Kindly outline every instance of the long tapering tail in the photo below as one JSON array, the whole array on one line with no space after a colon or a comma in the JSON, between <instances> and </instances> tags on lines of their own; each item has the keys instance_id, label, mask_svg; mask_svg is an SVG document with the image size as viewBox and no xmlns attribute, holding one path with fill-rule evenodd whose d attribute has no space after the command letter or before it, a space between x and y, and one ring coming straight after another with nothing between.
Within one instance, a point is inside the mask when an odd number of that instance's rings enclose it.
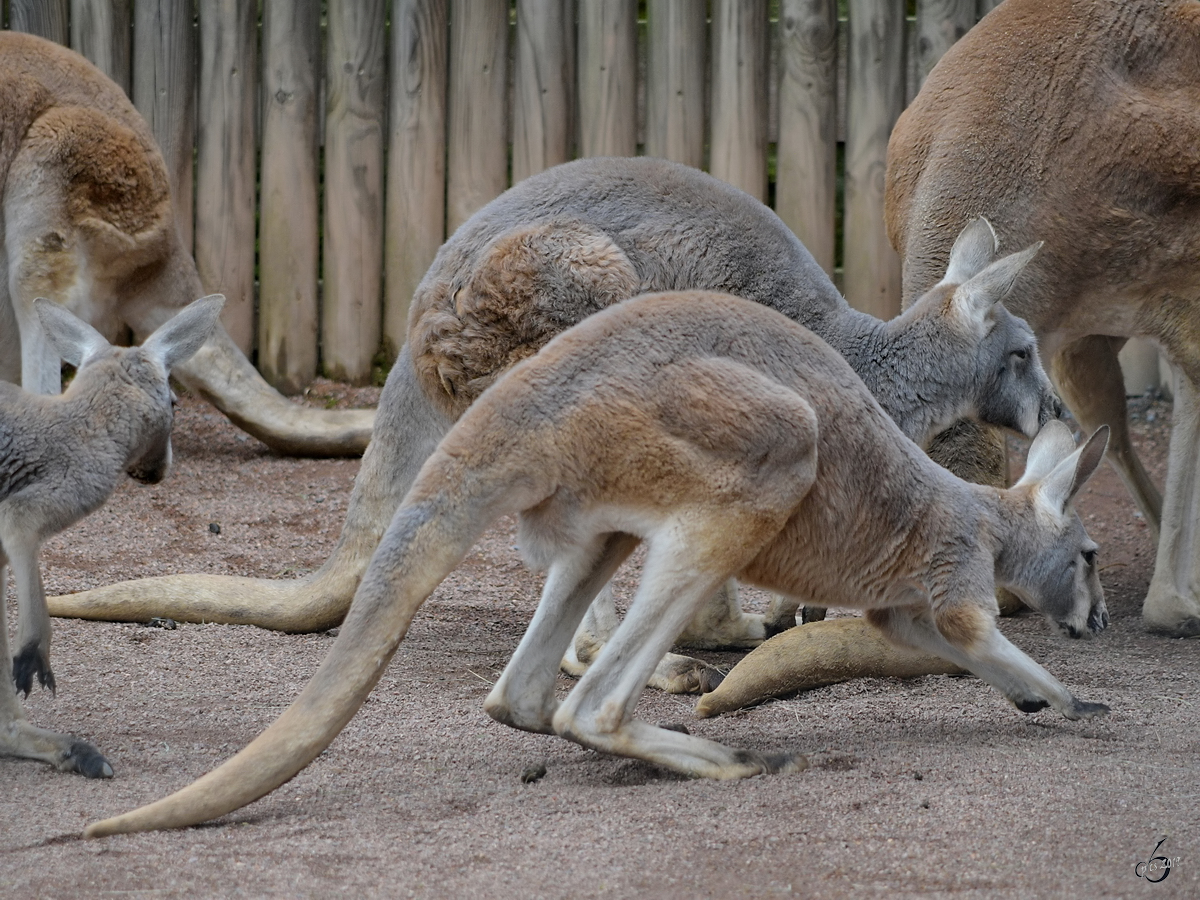
<instances>
[{"instance_id":1,"label":"long tapering tail","mask_svg":"<svg viewBox=\"0 0 1200 900\"><path fill-rule=\"evenodd\" d=\"M264 733L224 764L173 795L120 816L92 824L84 831L84 837L189 826L229 813L261 797L292 778L327 747L358 710L382 674L424 600L466 554L484 528L496 517L491 507L454 498L445 489L434 496L403 506L396 514L367 571L332 649L299 697Z\"/></svg>"},{"instance_id":2,"label":"long tapering tail","mask_svg":"<svg viewBox=\"0 0 1200 900\"><path fill-rule=\"evenodd\" d=\"M305 407L289 401L268 384L233 343L224 329L218 326L209 340L190 360L177 366L173 372L189 389L196 390L230 418L236 425L282 454L297 456L328 457L361 455L370 441L375 419L375 410L328 410Z\"/></svg>"}]
</instances>

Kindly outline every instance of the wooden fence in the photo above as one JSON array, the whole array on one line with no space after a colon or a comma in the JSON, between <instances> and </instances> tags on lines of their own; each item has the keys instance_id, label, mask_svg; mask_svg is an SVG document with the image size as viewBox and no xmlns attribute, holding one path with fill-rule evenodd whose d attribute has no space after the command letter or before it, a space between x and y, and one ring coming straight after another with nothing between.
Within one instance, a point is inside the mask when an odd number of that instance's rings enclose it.
<instances>
[{"instance_id":1,"label":"wooden fence","mask_svg":"<svg viewBox=\"0 0 1200 900\"><path fill-rule=\"evenodd\" d=\"M171 171L180 223L207 289L227 294L224 324L269 379L287 392L302 389L317 371L348 381L366 381L378 350L391 354L403 342L410 295L447 234L511 183L576 156L651 154L699 166L772 204L830 274L843 261L842 288L853 305L885 318L899 310L900 266L883 230L885 148L892 125L941 54L1000 0L917 0L911 17L906 0L426 0L45 0L8 0L6 25L71 45L125 87L157 136Z\"/></svg>"}]
</instances>

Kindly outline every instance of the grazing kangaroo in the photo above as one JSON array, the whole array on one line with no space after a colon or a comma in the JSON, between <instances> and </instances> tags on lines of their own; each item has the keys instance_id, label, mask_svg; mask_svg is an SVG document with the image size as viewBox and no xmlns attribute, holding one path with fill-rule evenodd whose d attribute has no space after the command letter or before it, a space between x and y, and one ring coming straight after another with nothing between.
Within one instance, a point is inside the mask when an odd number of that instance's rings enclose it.
<instances>
[{"instance_id":1,"label":"grazing kangaroo","mask_svg":"<svg viewBox=\"0 0 1200 900\"><path fill-rule=\"evenodd\" d=\"M42 543L100 507L114 490L123 472L140 481L156 484L166 476L171 460L172 393L167 379L171 368L199 350L214 329L224 298L215 294L192 303L148 337L141 347L115 349L95 329L46 299L37 298L33 305L47 341L59 356L79 368L67 391L57 396L36 395L0 381L0 659L9 659L4 593L6 564L12 568L18 596L19 626L12 672L17 690L28 696L34 677L52 692L56 686L49 659L51 630L37 559ZM34 727L25 718L13 689L0 686L0 754L36 759L91 777L112 777L112 769L102 755L86 741Z\"/></svg>"},{"instance_id":2,"label":"grazing kangaroo","mask_svg":"<svg viewBox=\"0 0 1200 900\"><path fill-rule=\"evenodd\" d=\"M892 242L904 259L904 294L913 303L939 275L959 226L985 214L1006 244L1021 247L1035 235L1047 242L1005 303L1033 326L1062 397L1086 430L1106 423L1113 433L1109 457L1153 529L1158 545L1155 570L1142 611L1149 628L1179 636L1200 635L1200 372L1200 3L1177 0L1006 0L948 51L895 127L888 149L887 224ZM1118 351L1131 335L1153 339L1176 370L1174 412L1164 503L1131 447ZM987 438L966 428L967 457Z\"/></svg>"},{"instance_id":3,"label":"grazing kangaroo","mask_svg":"<svg viewBox=\"0 0 1200 900\"><path fill-rule=\"evenodd\" d=\"M539 607L507 667L484 703L489 716L514 728L562 736L583 746L647 761L693 777L737 778L804 768L804 757L791 753L766 756L634 720L636 701L660 659L707 598L730 578L839 606L858 606L892 641L925 649L974 671L1026 713L1050 706L1071 720L1105 713L1106 705L1080 701L995 628L995 584L1005 584L1073 636L1101 630L1108 620L1090 541L1070 501L1102 460L1107 437L1103 428L1077 451L1067 426L1054 421L1035 439L1026 476L1011 491L964 482L929 459L889 418L845 360L807 330L768 308L729 296L700 292L647 295L609 308L561 335L490 388L460 419L429 457L380 542L333 648L301 695L270 728L233 759L165 801L89 826L86 836L191 825L235 810L289 780L322 751L360 707L390 661L418 608L498 516L519 513L519 543L527 561L549 570ZM623 622L562 703L556 697L557 667L588 605L640 541L648 546L640 585Z\"/></svg>"},{"instance_id":4,"label":"grazing kangaroo","mask_svg":"<svg viewBox=\"0 0 1200 900\"><path fill-rule=\"evenodd\" d=\"M49 297L115 341L126 326L140 340L203 292L194 261L177 234L165 163L146 124L121 89L85 59L60 45L27 34L0 31L0 236L0 378L47 395L60 391L60 364L32 306L35 297ZM174 373L183 384L206 397L240 427L280 452L299 455L359 455L370 438L374 412L313 410L290 403L264 381L219 325L206 344Z\"/></svg>"},{"instance_id":5,"label":"grazing kangaroo","mask_svg":"<svg viewBox=\"0 0 1200 900\"><path fill-rule=\"evenodd\" d=\"M1032 332L1000 303L1036 248L994 261L995 241L990 225L980 220L964 228L940 285L900 317L887 323L851 309L803 246L772 211L744 193L695 169L654 158L585 159L553 168L518 184L480 210L443 246L414 296L408 337L381 395L375 434L354 487L342 536L330 560L315 574L296 582L202 575L157 577L51 600L54 615L135 621L159 614L183 620L252 624L289 631L322 630L340 622L379 539L421 466L454 421L511 365L534 354L553 336L586 317L643 291L670 289L726 290L776 309L815 331L843 355L906 434L920 445L963 413L1032 435L1061 409L1040 363ZM709 630L690 629L683 643L753 646L767 634L762 617L743 614L728 586L701 617ZM671 659L654 683L671 690L696 690L711 681L705 668L689 660Z\"/></svg>"}]
</instances>

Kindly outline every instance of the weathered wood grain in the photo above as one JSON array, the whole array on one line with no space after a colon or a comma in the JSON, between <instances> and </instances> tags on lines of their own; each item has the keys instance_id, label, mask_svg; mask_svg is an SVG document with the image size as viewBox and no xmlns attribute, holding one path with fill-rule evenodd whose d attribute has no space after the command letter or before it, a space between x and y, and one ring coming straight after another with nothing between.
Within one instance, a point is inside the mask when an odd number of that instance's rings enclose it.
<instances>
[{"instance_id":1,"label":"weathered wood grain","mask_svg":"<svg viewBox=\"0 0 1200 900\"><path fill-rule=\"evenodd\" d=\"M574 132L572 111L575 80L575 29L573 0L517 0L512 156L512 179L514 183L570 159Z\"/></svg>"},{"instance_id":2,"label":"weathered wood grain","mask_svg":"<svg viewBox=\"0 0 1200 900\"><path fill-rule=\"evenodd\" d=\"M580 156L634 156L637 151L637 0L581 0L578 13L578 103Z\"/></svg>"},{"instance_id":3,"label":"weathered wood grain","mask_svg":"<svg viewBox=\"0 0 1200 900\"><path fill-rule=\"evenodd\" d=\"M200 0L200 72L196 172L195 259L200 278L207 291L223 293L226 299L220 319L233 340L248 357L253 352L255 332L255 263L256 149L255 120L258 85L258 0Z\"/></svg>"},{"instance_id":4,"label":"weathered wood grain","mask_svg":"<svg viewBox=\"0 0 1200 900\"><path fill-rule=\"evenodd\" d=\"M391 18L390 101L385 244L386 284L383 324L384 343L392 356L405 340L410 299L445 236L445 178L448 30L447 0L393 0Z\"/></svg>"},{"instance_id":5,"label":"weathered wood grain","mask_svg":"<svg viewBox=\"0 0 1200 900\"><path fill-rule=\"evenodd\" d=\"M260 291L258 337L258 366L266 379L284 393L299 393L316 375L318 360L319 185L318 154L319 131L318 112L321 67L320 0L264 0L262 30L263 80L262 149L259 240L260 252Z\"/></svg>"},{"instance_id":6,"label":"weathered wood grain","mask_svg":"<svg viewBox=\"0 0 1200 900\"><path fill-rule=\"evenodd\" d=\"M322 367L329 377L358 384L370 380L371 361L380 344L383 260L383 159L386 73L384 0L330 0L328 10L326 85L323 306L322 313Z\"/></svg>"},{"instance_id":7,"label":"weathered wood grain","mask_svg":"<svg viewBox=\"0 0 1200 900\"><path fill-rule=\"evenodd\" d=\"M127 95L131 93L131 0L70 0L70 28L72 48L87 58L125 91Z\"/></svg>"},{"instance_id":8,"label":"weathered wood grain","mask_svg":"<svg viewBox=\"0 0 1200 900\"><path fill-rule=\"evenodd\" d=\"M689 0L648 0L648 51L647 74L646 149L648 155L666 158L696 167L703 167L705 143L705 103L707 26L705 4Z\"/></svg>"}]
</instances>

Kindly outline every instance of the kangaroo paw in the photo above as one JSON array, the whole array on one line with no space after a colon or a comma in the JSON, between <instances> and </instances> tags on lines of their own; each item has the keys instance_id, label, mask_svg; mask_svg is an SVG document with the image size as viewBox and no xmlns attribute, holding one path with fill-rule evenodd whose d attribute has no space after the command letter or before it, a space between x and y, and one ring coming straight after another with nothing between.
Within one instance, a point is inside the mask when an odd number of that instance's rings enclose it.
<instances>
[{"instance_id":1,"label":"kangaroo paw","mask_svg":"<svg viewBox=\"0 0 1200 900\"><path fill-rule=\"evenodd\" d=\"M76 740L70 746L64 758L58 766L61 771L77 772L88 778L112 778L114 773L111 766L99 750L86 741Z\"/></svg>"},{"instance_id":2,"label":"kangaroo paw","mask_svg":"<svg viewBox=\"0 0 1200 900\"><path fill-rule=\"evenodd\" d=\"M1072 697L1072 705L1068 711L1064 711L1064 715L1070 720L1088 719L1107 714L1111 711L1107 704L1083 701Z\"/></svg>"},{"instance_id":3,"label":"kangaroo paw","mask_svg":"<svg viewBox=\"0 0 1200 900\"><path fill-rule=\"evenodd\" d=\"M694 658L668 653L659 663L649 681L648 686L671 693L707 693L713 690L720 684L724 677L720 671Z\"/></svg>"},{"instance_id":4,"label":"kangaroo paw","mask_svg":"<svg viewBox=\"0 0 1200 900\"><path fill-rule=\"evenodd\" d=\"M31 643L19 652L13 659L13 677L17 691L27 697L32 689L33 679L35 673L40 684L50 690L52 694L56 692L56 683L48 659L39 649L37 643Z\"/></svg>"}]
</instances>

